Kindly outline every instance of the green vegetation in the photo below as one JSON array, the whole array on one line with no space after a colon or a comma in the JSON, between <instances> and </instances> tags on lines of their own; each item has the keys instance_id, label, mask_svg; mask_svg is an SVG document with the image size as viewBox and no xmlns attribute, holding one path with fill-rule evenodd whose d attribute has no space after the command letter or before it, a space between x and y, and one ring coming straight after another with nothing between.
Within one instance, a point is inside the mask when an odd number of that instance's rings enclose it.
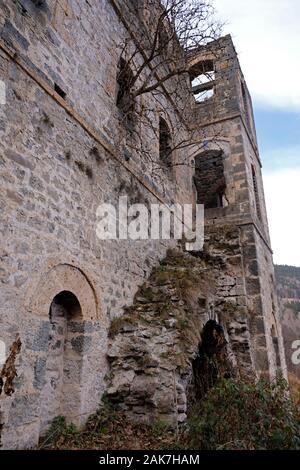
<instances>
[{"instance_id":1,"label":"green vegetation","mask_svg":"<svg viewBox=\"0 0 300 470\"><path fill-rule=\"evenodd\" d=\"M215 450L229 449L266 450L300 450L300 416L299 407L287 396L287 384L282 378L271 385L261 380L255 385L232 379L222 379L207 394L205 398L191 407L187 424L177 432L170 430L166 424L160 421L155 422L151 425L134 424L129 421L124 413L118 411L109 403L105 400L101 409L91 417L82 429L77 429L72 425L68 425L63 417L59 417L54 420L48 432L41 441L40 448L47 449L131 449L182 449Z\"/></svg>"},{"instance_id":2,"label":"green vegetation","mask_svg":"<svg viewBox=\"0 0 300 470\"><path fill-rule=\"evenodd\" d=\"M273 450L278 449L285 450L300 449L300 419L299 410L293 402L287 397L287 383L280 378L276 383L270 385L265 381L261 381L254 385L231 379L220 381L217 386L210 390L204 400L194 406L190 413L189 425L186 440L187 444L194 449L210 450L221 449Z\"/></svg>"},{"instance_id":3,"label":"green vegetation","mask_svg":"<svg viewBox=\"0 0 300 470\"><path fill-rule=\"evenodd\" d=\"M65 417L59 416L52 421L51 425L46 434L42 438L40 443L39 448L45 448L52 447L54 443L62 442L66 442L74 438L79 432L73 423L67 424Z\"/></svg>"}]
</instances>

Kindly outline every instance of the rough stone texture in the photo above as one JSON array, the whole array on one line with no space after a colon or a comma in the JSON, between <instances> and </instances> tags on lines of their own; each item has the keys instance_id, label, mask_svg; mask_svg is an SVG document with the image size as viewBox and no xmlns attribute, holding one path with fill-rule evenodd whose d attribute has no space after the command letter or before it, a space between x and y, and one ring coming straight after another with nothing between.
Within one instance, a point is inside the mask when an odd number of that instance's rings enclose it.
<instances>
[{"instance_id":1,"label":"rough stone texture","mask_svg":"<svg viewBox=\"0 0 300 470\"><path fill-rule=\"evenodd\" d=\"M210 150L222 150L227 207L206 210L207 235L212 237L206 244L207 259L198 258L191 272L203 269L200 282L212 285L208 294L202 284L196 288L197 306L186 311L188 304L171 285L150 285L155 294L169 295L174 316L166 312L162 325L155 308L148 310L149 302L134 297L139 287L145 283L153 269L174 245L173 241L99 241L96 235L96 211L99 203L108 202L117 205L120 195L128 195L130 202L192 202L196 200L193 168L181 166L167 172L162 169L154 176L143 154L132 153L127 163L128 148L116 160L113 149L120 140L116 99L116 79L122 41L129 36L123 20L117 15L113 0L95 2L46 0L41 7L29 0L0 1L0 78L5 82L7 103L0 106L1 234L0 257L1 303L0 307L1 339L9 350L19 335L22 347L13 364L17 374L11 394L0 394L0 429L3 448L25 448L35 446L41 434L55 414L62 413L79 424L96 410L107 387L105 376L109 376L109 361L115 382L110 384L120 401L120 390L124 390L124 407L144 419L153 415L164 415L171 423L185 421L187 405L186 391L192 359L199 344L202 327L209 318L219 318L230 340L228 353L240 373L274 376L279 363L274 344L274 327L278 341L281 369L286 371L276 296L259 158L251 109L251 100L242 76L231 39L228 35L200 52L213 57L216 71L216 82L213 100L197 105L187 84L178 108L189 99L195 128ZM134 304L136 323L128 322L110 347L107 362L107 333L110 322ZM80 312L67 309L59 321L51 318L52 301L62 292L72 293L80 304ZM132 358L128 368L119 372L125 336L134 338ZM155 158L159 158L158 144L153 133L141 127L139 132ZM153 123L159 124L160 111L168 97L163 95L161 104L150 94L147 98L153 110ZM253 189L252 166L256 171L262 218L257 218L255 193ZM123 3L124 11L137 33L145 28ZM175 134L179 125L180 113L174 108L168 117ZM194 314L198 315L191 344L185 336ZM233 307L231 320L224 319L225 304ZM66 95L62 98L54 90L62 90ZM148 316L154 324L143 324ZM184 254L183 270L189 256ZM217 147L211 137L218 136ZM192 61L204 60L201 54Z\"/></svg>"},{"instance_id":2,"label":"rough stone texture","mask_svg":"<svg viewBox=\"0 0 300 470\"><path fill-rule=\"evenodd\" d=\"M128 308L124 316L112 322L110 329L110 345L108 351L110 363L110 382L107 393L111 400L122 408L134 419L151 423L156 420L161 420L173 426L185 420L190 389L193 389L193 362L199 354L199 347L202 343L201 335L204 325L213 320L221 326L224 333L229 361L236 374L254 379L253 356L249 332L251 316L245 305L245 290L242 277L242 247L240 246L238 230L227 227L209 231L208 239L203 251L193 255L176 250L170 250L166 258L137 293L133 305Z\"/></svg>"}]
</instances>

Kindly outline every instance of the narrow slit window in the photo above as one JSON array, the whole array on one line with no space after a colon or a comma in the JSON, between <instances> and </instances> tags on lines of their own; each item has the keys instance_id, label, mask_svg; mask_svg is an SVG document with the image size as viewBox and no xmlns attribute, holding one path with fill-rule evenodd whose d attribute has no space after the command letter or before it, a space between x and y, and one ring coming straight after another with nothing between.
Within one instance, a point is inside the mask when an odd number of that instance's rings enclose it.
<instances>
[{"instance_id":1,"label":"narrow slit window","mask_svg":"<svg viewBox=\"0 0 300 470\"><path fill-rule=\"evenodd\" d=\"M123 111L130 107L130 91L131 85L133 81L133 75L128 63L122 57L119 62L118 68L117 81L117 94L116 103L118 108Z\"/></svg>"},{"instance_id":2,"label":"narrow slit window","mask_svg":"<svg viewBox=\"0 0 300 470\"><path fill-rule=\"evenodd\" d=\"M252 164L252 173L253 187L255 199L256 211L259 219L261 220L261 211L259 193L257 181L256 173L254 168Z\"/></svg>"},{"instance_id":3,"label":"narrow slit window","mask_svg":"<svg viewBox=\"0 0 300 470\"><path fill-rule=\"evenodd\" d=\"M166 121L162 118L160 118L159 123L159 157L160 159L166 166L170 167L171 165L172 143L171 135L169 127Z\"/></svg>"},{"instance_id":4,"label":"narrow slit window","mask_svg":"<svg viewBox=\"0 0 300 470\"><path fill-rule=\"evenodd\" d=\"M249 112L248 99L245 85L242 81L241 83L242 93L244 110L245 114L246 122L249 129L250 129L250 116Z\"/></svg>"},{"instance_id":5,"label":"narrow slit window","mask_svg":"<svg viewBox=\"0 0 300 470\"><path fill-rule=\"evenodd\" d=\"M61 98L66 99L67 94L66 93L57 83L54 83L54 90L55 90L57 94L58 93Z\"/></svg>"}]
</instances>

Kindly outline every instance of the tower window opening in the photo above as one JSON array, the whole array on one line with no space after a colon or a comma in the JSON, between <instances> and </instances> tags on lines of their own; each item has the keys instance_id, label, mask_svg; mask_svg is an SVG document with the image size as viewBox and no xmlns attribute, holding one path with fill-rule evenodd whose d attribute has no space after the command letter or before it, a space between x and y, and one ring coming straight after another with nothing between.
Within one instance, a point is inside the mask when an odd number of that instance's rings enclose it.
<instances>
[{"instance_id":1,"label":"tower window opening","mask_svg":"<svg viewBox=\"0 0 300 470\"><path fill-rule=\"evenodd\" d=\"M190 70L190 77L192 89L196 102L199 103L206 101L211 98L214 94L215 80L215 76L214 65L212 60L208 60L206 61L202 61L194 66Z\"/></svg>"},{"instance_id":2,"label":"tower window opening","mask_svg":"<svg viewBox=\"0 0 300 470\"><path fill-rule=\"evenodd\" d=\"M272 325L271 332L272 339L274 351L276 363L276 367L279 368L281 365L280 355L279 346L279 342L277 333L275 328L274 325Z\"/></svg>"},{"instance_id":3,"label":"tower window opening","mask_svg":"<svg viewBox=\"0 0 300 470\"><path fill-rule=\"evenodd\" d=\"M228 205L226 197L226 184L224 172L223 152L219 150L208 150L197 156L195 160L195 170L194 181L197 193L197 204L204 204L205 209L222 208Z\"/></svg>"}]
</instances>

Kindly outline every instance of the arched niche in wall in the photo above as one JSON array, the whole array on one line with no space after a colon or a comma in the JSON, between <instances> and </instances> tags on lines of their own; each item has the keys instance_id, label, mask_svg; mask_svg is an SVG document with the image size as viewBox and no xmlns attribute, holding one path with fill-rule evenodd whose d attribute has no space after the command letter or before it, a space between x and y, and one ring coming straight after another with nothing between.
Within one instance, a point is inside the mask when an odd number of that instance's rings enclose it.
<instances>
[{"instance_id":1,"label":"arched niche in wall","mask_svg":"<svg viewBox=\"0 0 300 470\"><path fill-rule=\"evenodd\" d=\"M90 339L89 336L82 334L78 335L77 331L84 332L84 323L82 320L82 309L77 297L71 291L60 291L53 299L49 307L49 329L47 353L45 360L45 369L43 384L40 397L40 431L42 435L56 416L63 416L70 422L76 422L81 413L82 399L82 385L83 364L85 359L84 350L85 344ZM79 340L82 345L79 351L74 347ZM81 328L74 328L74 321L80 323Z\"/></svg>"},{"instance_id":2,"label":"arched niche in wall","mask_svg":"<svg viewBox=\"0 0 300 470\"><path fill-rule=\"evenodd\" d=\"M95 412L99 404L101 395L104 389L104 375L106 371L106 329L107 325L103 318L99 319L99 310L95 292L89 280L82 270L69 264L57 264L44 273L36 284L30 295L29 320L35 319L36 332L32 331L37 336L43 331L42 345L38 358L33 358L33 367L35 371L35 381L33 385L40 393L39 399L40 407L40 433L43 434L55 417L61 415L66 417L67 421L80 425L91 413ZM28 325L32 329L32 322Z\"/></svg>"},{"instance_id":3,"label":"arched niche in wall","mask_svg":"<svg viewBox=\"0 0 300 470\"><path fill-rule=\"evenodd\" d=\"M29 304L29 311L48 320L49 312L49 307L56 295L63 291L73 293L76 297L81 307L81 318L84 320L97 320L99 317L99 308L95 292L90 282L85 274L78 268L69 264L58 264L43 274L31 294Z\"/></svg>"}]
</instances>

